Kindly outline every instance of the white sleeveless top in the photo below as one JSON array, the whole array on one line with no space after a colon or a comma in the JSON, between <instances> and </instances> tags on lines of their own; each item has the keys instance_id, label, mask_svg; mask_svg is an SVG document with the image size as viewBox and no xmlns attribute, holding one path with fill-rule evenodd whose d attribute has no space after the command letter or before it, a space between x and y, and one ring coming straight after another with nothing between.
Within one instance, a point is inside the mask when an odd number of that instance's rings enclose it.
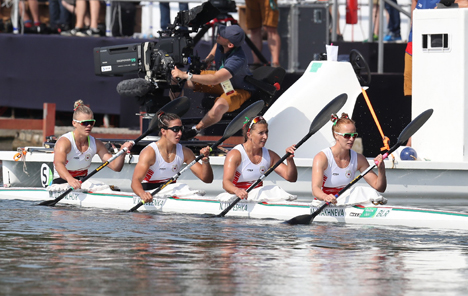
<instances>
[{"instance_id":1,"label":"white sleeveless top","mask_svg":"<svg viewBox=\"0 0 468 296\"><path fill-rule=\"evenodd\" d=\"M73 132L69 132L61 136L70 140L71 146L71 151L67 154L66 159L67 161L65 166L69 173L74 177L82 177L88 175L88 170L91 164L92 159L97 151L95 140L95 138L91 136L88 137L88 141L89 147L85 152L82 152L77 148L73 134ZM61 178L56 170L54 164L54 179Z\"/></svg>"},{"instance_id":2,"label":"white sleeveless top","mask_svg":"<svg viewBox=\"0 0 468 296\"><path fill-rule=\"evenodd\" d=\"M270 155L267 148L262 148L262 157L261 161L257 164L253 164L250 160L242 144L240 144L232 148L239 151L241 155L241 164L237 168L234 176L233 183L237 188L241 188L246 189L265 173L271 165ZM255 188L263 186L263 182L260 182Z\"/></svg>"},{"instance_id":3,"label":"white sleeveless top","mask_svg":"<svg viewBox=\"0 0 468 296\"><path fill-rule=\"evenodd\" d=\"M323 192L329 194L336 194L349 183L354 179L355 174L357 170L357 153L351 149L350 152L351 156L349 164L346 168L341 168L337 165L333 156L331 148L327 148L321 151L325 153L327 158L328 162L327 168L324 173L322 187Z\"/></svg>"},{"instance_id":4,"label":"white sleeveless top","mask_svg":"<svg viewBox=\"0 0 468 296\"><path fill-rule=\"evenodd\" d=\"M150 146L154 150L156 158L155 163L149 168L147 173L142 183L163 183L167 181L177 173L181 168L184 162L183 148L181 144L176 144L176 155L174 159L171 163L167 163L160 154L159 149L155 142L154 142L143 148L147 150Z\"/></svg>"}]
</instances>

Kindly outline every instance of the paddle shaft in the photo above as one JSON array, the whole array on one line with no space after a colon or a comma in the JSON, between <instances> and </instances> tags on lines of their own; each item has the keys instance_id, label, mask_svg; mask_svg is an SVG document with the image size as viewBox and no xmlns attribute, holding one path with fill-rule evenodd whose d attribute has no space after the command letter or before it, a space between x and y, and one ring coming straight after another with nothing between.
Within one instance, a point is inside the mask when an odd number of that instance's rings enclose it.
<instances>
[{"instance_id":1,"label":"paddle shaft","mask_svg":"<svg viewBox=\"0 0 468 296\"><path fill-rule=\"evenodd\" d=\"M84 182L94 175L113 161L118 157L127 152L127 148L123 148L123 149L109 159L89 174L83 178L80 182L82 183ZM50 200L39 203L39 205L52 206L53 206L61 200L72 191L75 189L72 186L63 193L59 196L53 200ZM134 144L136 141L135 142L132 141Z\"/></svg>"},{"instance_id":2,"label":"paddle shaft","mask_svg":"<svg viewBox=\"0 0 468 296\"><path fill-rule=\"evenodd\" d=\"M81 182L82 183L84 182L94 175L113 161L118 157L119 157L123 154L124 154L129 150L126 148L124 148L121 150L89 174L82 179ZM68 189L54 200L50 200L39 203L39 205L49 206L53 206L75 189L71 187L71 188ZM153 129L150 129L133 141L131 141L134 145L149 134L149 133L153 132Z\"/></svg>"},{"instance_id":3,"label":"paddle shaft","mask_svg":"<svg viewBox=\"0 0 468 296\"><path fill-rule=\"evenodd\" d=\"M215 143L210 147L210 151L211 151L218 146L225 140L233 135L242 127L244 117L250 117L258 114L264 106L264 101L257 101L249 106L238 114L230 123L226 128L222 137ZM180 171L164 184L151 193L152 196L157 193L168 185L173 182L186 170L192 166L197 162L204 157L204 155L200 155L182 170ZM136 210L145 203L141 201L128 212L132 212Z\"/></svg>"},{"instance_id":4,"label":"paddle shaft","mask_svg":"<svg viewBox=\"0 0 468 296\"><path fill-rule=\"evenodd\" d=\"M275 169L288 158L291 154L290 152L287 152L283 157L272 166L258 179L250 186L249 187L246 191L249 192L253 189L265 178ZM241 202L241 198L237 197L230 205L219 214L215 217L224 217L240 200ZM296 150L316 132L309 132L306 136L301 139L295 146Z\"/></svg>"},{"instance_id":5,"label":"paddle shaft","mask_svg":"<svg viewBox=\"0 0 468 296\"><path fill-rule=\"evenodd\" d=\"M319 113L312 122L307 135L304 136L295 146L296 150L306 141L321 128L327 123L330 115L338 111L346 102L347 98L347 94L341 94L326 105ZM288 152L275 164L264 174L250 186L247 190L248 193L251 190L275 169L279 165L287 158L292 154ZM223 217L241 200L238 196L235 201L219 214L214 217Z\"/></svg>"},{"instance_id":6,"label":"paddle shaft","mask_svg":"<svg viewBox=\"0 0 468 296\"><path fill-rule=\"evenodd\" d=\"M181 116L186 113L190 106L189 98L185 97L181 97L174 100L163 106L160 110L161 112L175 113ZM118 157L127 152L128 148L124 148L109 159L92 172L83 178L80 183L82 183L91 177ZM159 119L158 115L155 115L150 123L149 127L146 132L141 135L133 141L131 141L134 145L151 133L157 128ZM39 204L40 205L54 206L58 202L62 199L74 189L70 188L54 200L50 201L45 201Z\"/></svg>"},{"instance_id":7,"label":"paddle shaft","mask_svg":"<svg viewBox=\"0 0 468 296\"><path fill-rule=\"evenodd\" d=\"M385 159L420 129L427 121L431 117L433 113L433 109L428 109L422 113L410 122L399 135L397 144L395 145L387 152L382 156L382 159ZM329 205L329 203L325 203L321 207L311 214L297 216L285 222L290 225L295 225L300 224L307 225L311 223L314 218L322 212L325 207ZM335 196L338 197L349 188L358 181L366 174L376 166L374 165L369 167L356 178L352 181Z\"/></svg>"},{"instance_id":8,"label":"paddle shaft","mask_svg":"<svg viewBox=\"0 0 468 296\"><path fill-rule=\"evenodd\" d=\"M167 186L178 179L182 173L186 171L187 170L204 157L203 153L202 155L197 156L194 160L168 180L168 181L161 186L154 190L151 194L151 195L155 195ZM211 151L222 143L227 137L225 136L220 139L214 144L210 147L210 151ZM141 200L138 204L131 208L128 212L134 212L139 208L145 203Z\"/></svg>"}]
</instances>

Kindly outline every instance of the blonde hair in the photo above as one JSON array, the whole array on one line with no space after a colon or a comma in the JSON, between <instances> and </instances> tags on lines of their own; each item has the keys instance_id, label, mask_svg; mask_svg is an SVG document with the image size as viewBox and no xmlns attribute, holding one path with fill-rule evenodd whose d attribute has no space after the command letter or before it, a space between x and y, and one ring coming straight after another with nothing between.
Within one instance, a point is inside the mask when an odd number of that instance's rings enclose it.
<instances>
[{"instance_id":1,"label":"blonde hair","mask_svg":"<svg viewBox=\"0 0 468 296\"><path fill-rule=\"evenodd\" d=\"M343 112L340 118L339 118L337 114L332 114L331 117L331 121L333 122L332 131L333 136L335 139L335 132L343 125L347 124L351 124L355 125L355 122L351 119L350 119L348 114Z\"/></svg>"},{"instance_id":2,"label":"blonde hair","mask_svg":"<svg viewBox=\"0 0 468 296\"><path fill-rule=\"evenodd\" d=\"M77 100L74 104L74 108L73 119L76 119L78 113L80 113L89 114L93 116L93 112L92 111L88 106L84 105L84 102L81 100Z\"/></svg>"}]
</instances>

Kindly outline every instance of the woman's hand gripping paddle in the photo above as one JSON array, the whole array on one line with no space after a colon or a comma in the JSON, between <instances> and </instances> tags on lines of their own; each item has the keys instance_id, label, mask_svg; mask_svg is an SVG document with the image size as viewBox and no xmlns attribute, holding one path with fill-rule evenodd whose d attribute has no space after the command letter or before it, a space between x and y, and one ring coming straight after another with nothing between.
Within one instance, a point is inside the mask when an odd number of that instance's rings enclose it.
<instances>
[{"instance_id":1,"label":"woman's hand gripping paddle","mask_svg":"<svg viewBox=\"0 0 468 296\"><path fill-rule=\"evenodd\" d=\"M190 100L186 97L180 97L170 102L162 107L158 112L174 113L180 116L184 114L189 110L190 106ZM87 180L109 164L113 161L118 157L127 152L126 147L117 153L93 171L81 180L81 184L82 183ZM157 130L158 124L158 117L159 116L155 115L150 123L148 128L146 132L133 141L132 141L134 145L147 136ZM40 203L37 205L48 206L53 206L74 190L72 187L53 200L48 200Z\"/></svg>"},{"instance_id":2,"label":"woman's hand gripping paddle","mask_svg":"<svg viewBox=\"0 0 468 296\"><path fill-rule=\"evenodd\" d=\"M243 127L245 118L250 118L255 116L263 109L264 105L264 101L257 101L249 106L237 115L226 128L224 132L223 137L220 139L210 147L210 152L214 149L223 142L223 141L232 136ZM177 173L170 179L152 192L151 195L155 195L168 185L178 179L181 174L187 170L204 157L204 155L202 154L197 157L189 164L183 169ZM135 211L145 203L141 201L127 212L131 212Z\"/></svg>"},{"instance_id":3,"label":"woman's hand gripping paddle","mask_svg":"<svg viewBox=\"0 0 468 296\"><path fill-rule=\"evenodd\" d=\"M298 148L329 121L331 114L339 111L343 107L347 100L347 94L341 94L325 106L316 117L311 124L309 132L301 141L296 144L295 148ZM253 189L278 166L287 158L292 154L288 152L278 161L272 166L258 179L245 191L249 192ZM211 217L223 217L241 200L238 196L230 205L219 214Z\"/></svg>"},{"instance_id":4,"label":"woman's hand gripping paddle","mask_svg":"<svg viewBox=\"0 0 468 296\"><path fill-rule=\"evenodd\" d=\"M432 116L433 110L429 109L422 113L406 126L399 136L397 142L389 151L384 154L382 158L385 159L405 142L424 125L427 120ZM311 214L309 215L303 215L297 216L285 222L286 223L291 225L295 225L300 224L307 225L311 223L315 217L319 215L330 203L327 202ZM375 165L370 166L363 172L348 184L338 193L334 196L337 198L366 175L370 171L375 168L377 164L373 164Z\"/></svg>"}]
</instances>

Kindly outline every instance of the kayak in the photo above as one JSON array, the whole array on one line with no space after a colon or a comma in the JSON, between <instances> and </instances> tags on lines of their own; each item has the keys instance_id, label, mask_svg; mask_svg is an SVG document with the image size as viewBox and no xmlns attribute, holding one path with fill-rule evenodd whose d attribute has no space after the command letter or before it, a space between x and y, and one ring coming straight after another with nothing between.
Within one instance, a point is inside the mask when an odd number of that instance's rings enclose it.
<instances>
[{"instance_id":1,"label":"kayak","mask_svg":"<svg viewBox=\"0 0 468 296\"><path fill-rule=\"evenodd\" d=\"M333 206L328 207L314 219L313 223L318 222L326 222L367 225L418 227L438 229L468 230L468 213L444 211L410 207L383 205L375 205L371 202L364 202L359 204L352 204ZM216 215L229 206L230 201L221 200L214 196L205 196L202 191L193 191L188 194L167 194L155 196L151 203L147 203L140 207L138 211L188 214L202 214ZM310 202L294 201L243 201L235 205L233 209L225 217L233 217L267 219L288 220L296 216L313 213L319 206ZM72 191L56 205L69 205L88 208L111 209L127 211L140 202L140 198L133 193L114 191L109 189L96 192ZM12 187L8 188L0 188L0 200L22 200L38 202L56 199L62 192L49 191L45 188L21 187Z\"/></svg>"}]
</instances>

